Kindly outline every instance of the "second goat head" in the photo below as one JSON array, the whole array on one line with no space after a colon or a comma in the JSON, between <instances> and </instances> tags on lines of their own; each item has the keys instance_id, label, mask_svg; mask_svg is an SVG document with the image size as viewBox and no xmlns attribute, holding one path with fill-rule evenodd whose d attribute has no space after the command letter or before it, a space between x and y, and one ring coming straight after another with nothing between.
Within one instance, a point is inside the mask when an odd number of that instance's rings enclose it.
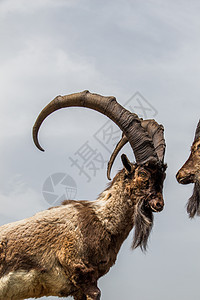
<instances>
[{"instance_id":1,"label":"second goat head","mask_svg":"<svg viewBox=\"0 0 200 300\"><path fill-rule=\"evenodd\" d=\"M192 196L189 199L187 206L187 211L189 215L190 218L192 218L196 215L200 215L200 121L199 121L197 126L193 143L191 149L190 155L186 162L183 165L176 175L177 181L182 184L185 184L194 183L194 187Z\"/></svg>"}]
</instances>

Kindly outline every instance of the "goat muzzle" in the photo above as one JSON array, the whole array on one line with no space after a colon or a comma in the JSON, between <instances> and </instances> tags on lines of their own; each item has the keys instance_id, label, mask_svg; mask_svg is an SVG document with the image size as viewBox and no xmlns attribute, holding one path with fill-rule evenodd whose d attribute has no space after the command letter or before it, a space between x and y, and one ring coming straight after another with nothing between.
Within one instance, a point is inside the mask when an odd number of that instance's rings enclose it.
<instances>
[{"instance_id":1,"label":"goat muzzle","mask_svg":"<svg viewBox=\"0 0 200 300\"><path fill-rule=\"evenodd\" d=\"M161 212L163 210L164 206L164 202L163 198L155 198L157 199L153 198L155 199L149 200L148 204L149 202L150 209L151 207L152 212Z\"/></svg>"},{"instance_id":2,"label":"goat muzzle","mask_svg":"<svg viewBox=\"0 0 200 300\"><path fill-rule=\"evenodd\" d=\"M179 170L176 175L176 180L177 178L178 183L183 184L195 183L194 182L194 175L190 173L186 172L183 170Z\"/></svg>"}]
</instances>

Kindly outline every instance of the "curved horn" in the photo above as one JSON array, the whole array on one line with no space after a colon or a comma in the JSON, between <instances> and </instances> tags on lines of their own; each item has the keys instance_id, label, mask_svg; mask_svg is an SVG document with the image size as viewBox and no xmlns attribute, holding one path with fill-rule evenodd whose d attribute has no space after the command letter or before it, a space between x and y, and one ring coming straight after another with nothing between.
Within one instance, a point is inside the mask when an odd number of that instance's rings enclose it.
<instances>
[{"instance_id":1,"label":"curved horn","mask_svg":"<svg viewBox=\"0 0 200 300\"><path fill-rule=\"evenodd\" d=\"M38 139L38 132L41 125L45 118L53 112L57 110L65 107L76 106L85 107L96 110L105 115L115 122L124 133L127 137L134 152L136 160L138 164L142 164L149 161L156 163L158 162L158 158L156 153L151 139L141 125L141 121L136 114L134 114L127 110L123 107L116 101L115 97L105 97L97 94L93 94L88 91L84 91L82 92L64 96L58 96L53 100L42 110L37 119L34 125L33 130L33 139L35 144L40 150L44 151L40 145Z\"/></svg>"},{"instance_id":2,"label":"curved horn","mask_svg":"<svg viewBox=\"0 0 200 300\"><path fill-rule=\"evenodd\" d=\"M164 129L163 125L159 124L153 119L149 120L143 120L141 123L142 127L147 130L148 133L151 138L152 138L155 150L157 154L159 161L163 163L164 159L165 150L166 146L164 136Z\"/></svg>"},{"instance_id":3,"label":"curved horn","mask_svg":"<svg viewBox=\"0 0 200 300\"><path fill-rule=\"evenodd\" d=\"M164 130L163 126L158 124L155 120L151 119L149 120L141 120L141 125L148 133L153 142L155 150L159 160L163 163L165 150L166 144L165 145L164 134ZM128 140L124 133L123 132L121 140L119 141L111 155L110 159L107 166L107 176L110 181L110 175L111 169L115 159L119 152L128 141Z\"/></svg>"},{"instance_id":4,"label":"curved horn","mask_svg":"<svg viewBox=\"0 0 200 300\"><path fill-rule=\"evenodd\" d=\"M195 136L194 140L198 139L200 136L200 119L199 122L198 122L195 134Z\"/></svg>"},{"instance_id":5,"label":"curved horn","mask_svg":"<svg viewBox=\"0 0 200 300\"><path fill-rule=\"evenodd\" d=\"M111 169L115 159L119 152L128 141L128 140L125 134L123 132L122 137L116 146L114 150L111 155L110 159L107 165L107 177L110 181L111 180L110 175Z\"/></svg>"}]
</instances>

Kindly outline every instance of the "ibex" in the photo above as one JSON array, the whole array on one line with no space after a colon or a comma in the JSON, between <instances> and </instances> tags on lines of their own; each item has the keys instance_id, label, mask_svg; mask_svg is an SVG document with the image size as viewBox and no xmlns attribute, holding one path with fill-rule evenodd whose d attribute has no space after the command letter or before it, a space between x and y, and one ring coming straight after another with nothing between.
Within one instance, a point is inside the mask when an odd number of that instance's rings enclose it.
<instances>
[{"instance_id":1,"label":"ibex","mask_svg":"<svg viewBox=\"0 0 200 300\"><path fill-rule=\"evenodd\" d=\"M194 183L194 187L192 196L189 198L187 206L187 211L189 215L190 218L192 218L196 215L200 216L200 119L199 121L196 129L195 136L191 149L191 151L190 155L188 159L177 173L176 176L178 182L182 184L185 184Z\"/></svg>"},{"instance_id":2,"label":"ibex","mask_svg":"<svg viewBox=\"0 0 200 300\"><path fill-rule=\"evenodd\" d=\"M44 296L53 296L62 297L73 296L75 300L95 300L100 299L100 291L97 285L98 279L109 271L115 262L119 249L131 230L135 226L134 238L132 248L140 247L145 251L148 239L153 223L153 212L158 212L163 209L164 203L162 193L166 167L164 160L165 143L163 135L163 127L152 120L143 121L120 105L114 97L105 97L85 91L80 93L64 96L58 96L43 109L37 119L33 128L33 139L38 149L43 150L38 141L38 132L41 124L48 115L55 111L64 107L79 106L93 109L107 116L117 124L123 133L123 138L115 150L108 168L108 176L110 176L110 170L114 157L125 142L129 141L135 155L136 163L131 163L124 153L121 158L124 168L118 172L111 183L100 195L96 201L77 201L67 200L61 205L38 213L30 218L0 227L1 242L0 247L0 300L16 299L37 298Z\"/></svg>"}]
</instances>

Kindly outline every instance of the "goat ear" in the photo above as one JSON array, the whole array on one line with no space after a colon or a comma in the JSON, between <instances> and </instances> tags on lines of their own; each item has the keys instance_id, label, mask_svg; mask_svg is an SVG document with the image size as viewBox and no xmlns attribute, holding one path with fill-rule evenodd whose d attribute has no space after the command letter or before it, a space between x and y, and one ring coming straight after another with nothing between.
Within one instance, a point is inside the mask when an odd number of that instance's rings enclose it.
<instances>
[{"instance_id":1,"label":"goat ear","mask_svg":"<svg viewBox=\"0 0 200 300\"><path fill-rule=\"evenodd\" d=\"M122 153L121 158L123 165L128 173L132 173L132 172L134 169L133 165L129 160L125 154L123 154Z\"/></svg>"}]
</instances>

